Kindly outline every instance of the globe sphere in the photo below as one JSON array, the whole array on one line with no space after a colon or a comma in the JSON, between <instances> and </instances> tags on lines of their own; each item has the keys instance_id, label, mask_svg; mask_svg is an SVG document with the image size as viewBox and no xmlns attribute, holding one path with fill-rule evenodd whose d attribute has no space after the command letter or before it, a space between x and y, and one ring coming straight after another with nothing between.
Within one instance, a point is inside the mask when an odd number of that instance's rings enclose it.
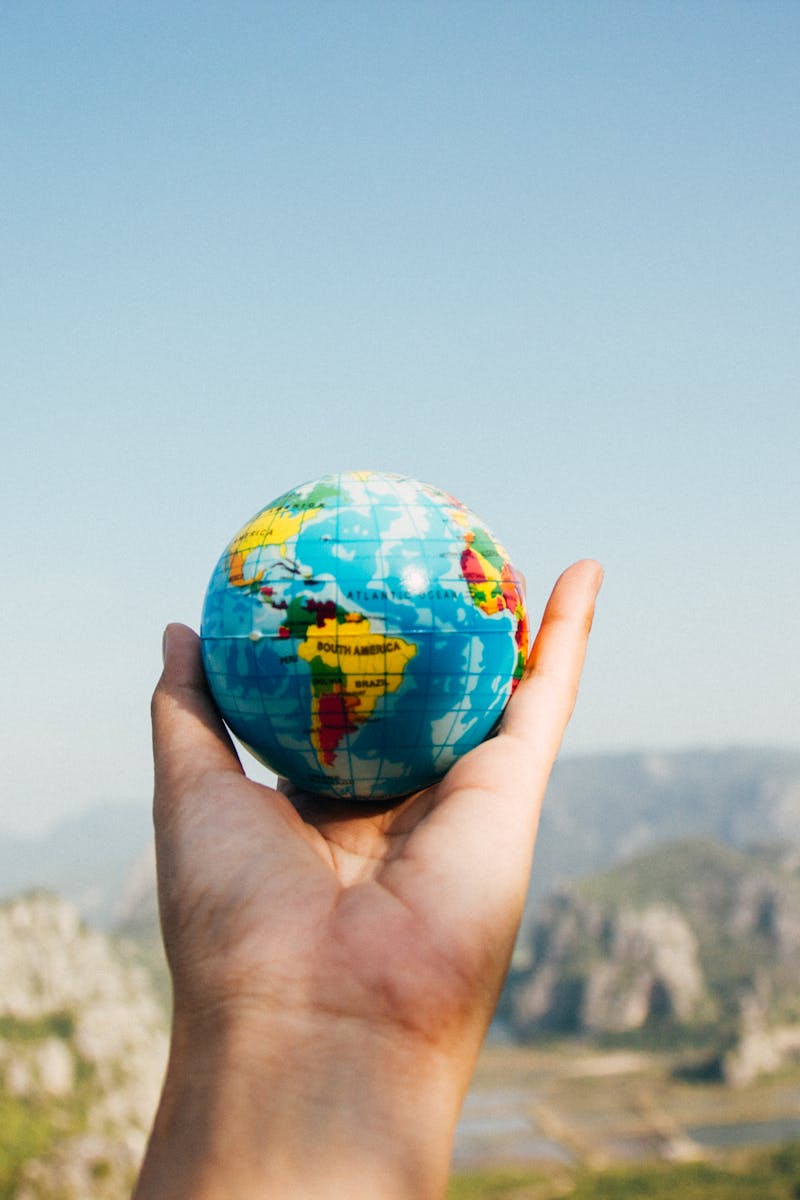
<instances>
[{"instance_id":1,"label":"globe sphere","mask_svg":"<svg viewBox=\"0 0 800 1200\"><path fill-rule=\"evenodd\" d=\"M257 759L302 789L322 796L378 803L398 798L431 784L492 732L523 672L528 650L528 627L521 580L500 543L476 515L449 494L405 476L371 471L329 475L294 488L263 508L232 538L214 569L204 601L201 625L203 663L213 697L230 730Z\"/></svg>"}]
</instances>

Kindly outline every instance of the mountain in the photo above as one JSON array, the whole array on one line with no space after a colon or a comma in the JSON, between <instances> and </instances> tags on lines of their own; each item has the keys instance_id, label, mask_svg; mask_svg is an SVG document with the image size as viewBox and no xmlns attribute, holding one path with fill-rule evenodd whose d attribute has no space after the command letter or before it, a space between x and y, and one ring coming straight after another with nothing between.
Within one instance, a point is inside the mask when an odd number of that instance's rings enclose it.
<instances>
[{"instance_id":1,"label":"mountain","mask_svg":"<svg viewBox=\"0 0 800 1200\"><path fill-rule=\"evenodd\" d=\"M742 749L654 755L612 755L567 759L555 766L544 811L531 893L514 968L502 1000L502 1012L519 1038L554 1032L617 1038L652 1034L715 1037L719 1069L730 1082L743 1082L777 1065L800 1044L800 753ZM46 887L72 899L34 893L0 903L0 1195L37 1200L57 1194L65 1200L106 1200L127 1193L155 1106L166 1053L165 968L159 945L149 805L93 809L32 840L0 836L0 896Z\"/></svg>"},{"instance_id":2,"label":"mountain","mask_svg":"<svg viewBox=\"0 0 800 1200\"><path fill-rule=\"evenodd\" d=\"M536 911L536 905L554 886L604 870L645 848L689 837L704 837L743 849L756 841L774 841L800 845L800 751L736 748L652 754L639 753L572 757L555 763L541 820L526 923ZM151 922L155 913L150 804L96 807L59 824L42 837L26 839L0 834L0 899L39 886L72 900L90 923L101 928Z\"/></svg>"},{"instance_id":3,"label":"mountain","mask_svg":"<svg viewBox=\"0 0 800 1200\"><path fill-rule=\"evenodd\" d=\"M531 964L532 933L546 898L555 888L612 868L640 852L687 838L704 838L742 850L760 841L800 846L800 751L734 748L653 754L639 753L574 757L555 763L543 811L530 890L514 963L519 970ZM96 928L112 929L137 940L162 995L168 989L158 928L150 805L97 807L58 825L41 838L28 840L0 835L0 899L37 887L57 892L76 904L83 918Z\"/></svg>"},{"instance_id":4,"label":"mountain","mask_svg":"<svg viewBox=\"0 0 800 1200\"><path fill-rule=\"evenodd\" d=\"M106 928L115 922L120 905L125 903L131 871L153 841L150 803L139 805L114 805L96 806L58 823L42 835L28 838L0 833L0 900L34 889L42 889L56 893L74 903L84 918L97 927Z\"/></svg>"},{"instance_id":5,"label":"mountain","mask_svg":"<svg viewBox=\"0 0 800 1200\"><path fill-rule=\"evenodd\" d=\"M73 904L40 892L0 905L0 1138L0 1195L27 1200L114 1200L130 1194L157 1102L167 1054L166 1016L145 970L103 933L85 928Z\"/></svg>"},{"instance_id":6,"label":"mountain","mask_svg":"<svg viewBox=\"0 0 800 1200\"><path fill-rule=\"evenodd\" d=\"M652 754L644 753L575 757L555 763L542 816L532 880L531 898L540 898L561 882L599 872L649 847L686 838L706 838L742 849L756 842L786 842L800 846L800 751L733 748Z\"/></svg>"},{"instance_id":7,"label":"mountain","mask_svg":"<svg viewBox=\"0 0 800 1200\"><path fill-rule=\"evenodd\" d=\"M508 1002L515 1032L522 1037L543 1033L617 1035L648 1029L673 1038L682 1031L710 1032L725 1043L727 1073L742 1082L742 1055L750 1055L750 1067L777 1066L779 1048L770 1030L786 1043L786 1029L800 1025L800 850L785 846L743 851L709 841L691 840L652 849L602 874L555 890L541 906L528 934L530 966L514 974L508 986ZM762 1062L753 1059L758 1038Z\"/></svg>"}]
</instances>

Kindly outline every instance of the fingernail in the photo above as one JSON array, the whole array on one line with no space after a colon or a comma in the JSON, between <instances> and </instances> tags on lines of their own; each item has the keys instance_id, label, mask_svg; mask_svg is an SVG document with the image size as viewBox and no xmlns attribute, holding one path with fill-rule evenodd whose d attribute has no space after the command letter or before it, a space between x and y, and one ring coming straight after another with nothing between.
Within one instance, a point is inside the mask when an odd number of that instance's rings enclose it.
<instances>
[{"instance_id":1,"label":"fingernail","mask_svg":"<svg viewBox=\"0 0 800 1200\"><path fill-rule=\"evenodd\" d=\"M168 645L168 626L164 631L162 637L162 664L165 665L166 661Z\"/></svg>"}]
</instances>

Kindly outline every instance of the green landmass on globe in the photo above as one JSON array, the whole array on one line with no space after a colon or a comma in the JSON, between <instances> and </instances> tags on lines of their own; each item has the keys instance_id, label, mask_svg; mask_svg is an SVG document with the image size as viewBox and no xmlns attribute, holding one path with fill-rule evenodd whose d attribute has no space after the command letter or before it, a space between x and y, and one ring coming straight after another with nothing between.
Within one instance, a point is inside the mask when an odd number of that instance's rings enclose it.
<instances>
[{"instance_id":1,"label":"green landmass on globe","mask_svg":"<svg viewBox=\"0 0 800 1200\"><path fill-rule=\"evenodd\" d=\"M381 801L406 794L431 783L492 731L523 672L528 650L528 627L521 582L502 546L476 515L449 494L405 476L373 472L348 472L301 485L266 506L236 534L219 559L206 594L201 625L204 667L213 696L230 729L253 754L277 773L310 792L347 799Z\"/></svg>"}]
</instances>

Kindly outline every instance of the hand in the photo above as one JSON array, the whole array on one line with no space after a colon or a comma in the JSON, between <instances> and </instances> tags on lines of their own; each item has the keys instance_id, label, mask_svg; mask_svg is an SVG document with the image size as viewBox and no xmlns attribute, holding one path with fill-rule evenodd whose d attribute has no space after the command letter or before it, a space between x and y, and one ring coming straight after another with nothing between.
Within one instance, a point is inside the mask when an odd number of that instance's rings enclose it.
<instances>
[{"instance_id":1,"label":"hand","mask_svg":"<svg viewBox=\"0 0 800 1200\"><path fill-rule=\"evenodd\" d=\"M509 964L526 892L542 796L575 700L601 574L598 564L584 560L565 571L552 593L522 681L507 708L499 734L460 759L440 782L387 810L332 804L304 794L272 790L247 779L205 685L197 636L184 626L167 627L164 670L153 698L156 844L162 928L174 989L173 1037L167 1081L136 1195L137 1200L244 1197L434 1198L444 1194L457 1115Z\"/></svg>"}]
</instances>

